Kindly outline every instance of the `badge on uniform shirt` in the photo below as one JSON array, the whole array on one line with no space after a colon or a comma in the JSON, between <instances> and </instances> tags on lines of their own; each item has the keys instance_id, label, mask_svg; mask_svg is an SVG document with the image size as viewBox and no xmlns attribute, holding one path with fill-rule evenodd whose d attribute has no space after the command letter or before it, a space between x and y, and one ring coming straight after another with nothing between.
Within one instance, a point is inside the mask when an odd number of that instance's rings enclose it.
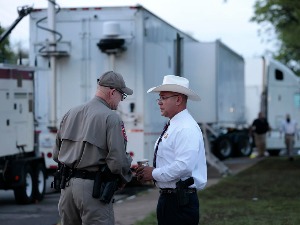
<instances>
[{"instance_id":1,"label":"badge on uniform shirt","mask_svg":"<svg viewBox=\"0 0 300 225\"><path fill-rule=\"evenodd\" d=\"M123 138L126 140L124 141L127 141L127 137L125 127L123 121L121 125L121 126Z\"/></svg>"},{"instance_id":2,"label":"badge on uniform shirt","mask_svg":"<svg viewBox=\"0 0 300 225\"><path fill-rule=\"evenodd\" d=\"M168 136L168 133L165 133L164 136L165 140Z\"/></svg>"}]
</instances>

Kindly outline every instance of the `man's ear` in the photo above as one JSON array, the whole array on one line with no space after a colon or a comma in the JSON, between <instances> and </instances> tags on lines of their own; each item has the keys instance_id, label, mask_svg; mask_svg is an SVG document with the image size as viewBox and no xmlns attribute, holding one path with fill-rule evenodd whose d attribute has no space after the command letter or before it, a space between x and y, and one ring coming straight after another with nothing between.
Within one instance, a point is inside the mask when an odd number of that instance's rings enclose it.
<instances>
[{"instance_id":1,"label":"man's ear","mask_svg":"<svg viewBox=\"0 0 300 225\"><path fill-rule=\"evenodd\" d=\"M110 89L111 96L112 95L114 95L115 91L115 89Z\"/></svg>"},{"instance_id":2,"label":"man's ear","mask_svg":"<svg viewBox=\"0 0 300 225\"><path fill-rule=\"evenodd\" d=\"M184 98L180 95L177 95L179 96L175 96L177 97L176 104L178 106L182 103L183 99Z\"/></svg>"}]
</instances>

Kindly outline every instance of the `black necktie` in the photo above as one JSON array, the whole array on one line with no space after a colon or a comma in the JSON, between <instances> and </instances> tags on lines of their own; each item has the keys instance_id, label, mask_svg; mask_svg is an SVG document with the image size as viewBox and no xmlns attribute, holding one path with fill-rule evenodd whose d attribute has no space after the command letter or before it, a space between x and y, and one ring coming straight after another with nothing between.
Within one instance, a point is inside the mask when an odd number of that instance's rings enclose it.
<instances>
[{"instance_id":1,"label":"black necktie","mask_svg":"<svg viewBox=\"0 0 300 225\"><path fill-rule=\"evenodd\" d=\"M157 152L159 144L162 140L162 138L168 128L169 124L170 126L170 121L168 121L168 122L165 126L162 133L161 134L157 143L156 146L154 153L153 166L154 167L156 168L156 160Z\"/></svg>"}]
</instances>

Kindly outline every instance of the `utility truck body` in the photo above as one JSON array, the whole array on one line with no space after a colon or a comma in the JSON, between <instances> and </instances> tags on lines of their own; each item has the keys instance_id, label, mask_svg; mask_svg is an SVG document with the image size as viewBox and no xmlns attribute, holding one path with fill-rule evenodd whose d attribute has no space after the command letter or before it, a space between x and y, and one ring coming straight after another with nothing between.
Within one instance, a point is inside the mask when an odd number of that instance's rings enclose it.
<instances>
[{"instance_id":1,"label":"utility truck body","mask_svg":"<svg viewBox=\"0 0 300 225\"><path fill-rule=\"evenodd\" d=\"M34 69L29 67L5 64L0 64L0 155L0 189L9 190L13 190L16 202L22 204L32 203L43 199L45 192L45 181L47 176L44 158L39 152L37 143L38 135L35 131L34 112ZM32 11L32 7L24 6L18 8L18 17L0 36L0 44L4 43L7 37L22 19Z\"/></svg>"},{"instance_id":2,"label":"utility truck body","mask_svg":"<svg viewBox=\"0 0 300 225\"><path fill-rule=\"evenodd\" d=\"M176 67L180 37L185 43L198 41L165 22L141 6L135 7L116 7L72 8L61 9L55 16L55 30L63 38L56 45L56 49L51 49L52 45L49 41L49 33L39 27L48 27L47 19L37 24L43 18L47 16L47 9L36 9L31 13L30 22L30 58L31 64L38 68L35 75L36 99L35 105L38 128L41 132L39 142L40 149L47 157L47 169L56 169L56 164L52 159L52 152L55 141L56 130L62 117L70 108L86 102L94 96L96 90L97 78L107 70L115 70L123 75L127 86L134 90L134 94L126 98L119 106L117 111L124 122L128 139L127 151L131 153L134 159L133 164L138 160L146 158L152 160L154 143L161 132L167 119L160 116L159 108L156 101L158 95L145 93L148 89L161 83L165 74L176 74L176 70L183 69ZM52 63L55 58L55 65Z\"/></svg>"},{"instance_id":3,"label":"utility truck body","mask_svg":"<svg viewBox=\"0 0 300 225\"><path fill-rule=\"evenodd\" d=\"M13 65L2 65L0 67L0 141L1 145L0 150L0 189L6 190L10 189L14 190L15 199L18 203L25 204L34 202L43 198L45 191L45 185L46 173L44 157L38 152L37 139L38 133L35 133L34 120L34 107L33 103L34 97L34 72L33 68Z\"/></svg>"}]
</instances>

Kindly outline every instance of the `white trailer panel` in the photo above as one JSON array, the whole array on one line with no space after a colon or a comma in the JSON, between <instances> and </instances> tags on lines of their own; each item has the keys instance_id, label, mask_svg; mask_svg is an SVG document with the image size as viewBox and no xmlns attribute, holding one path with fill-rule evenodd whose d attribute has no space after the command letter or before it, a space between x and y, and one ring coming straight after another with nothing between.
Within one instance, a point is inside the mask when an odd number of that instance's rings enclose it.
<instances>
[{"instance_id":1,"label":"white trailer panel","mask_svg":"<svg viewBox=\"0 0 300 225\"><path fill-rule=\"evenodd\" d=\"M33 71L24 71L14 68L4 66L0 66L0 135L0 141L1 145L0 150L0 156L7 156L17 154L23 152L30 152L34 150L34 133L33 100Z\"/></svg>"},{"instance_id":2,"label":"white trailer panel","mask_svg":"<svg viewBox=\"0 0 300 225\"><path fill-rule=\"evenodd\" d=\"M166 118L161 117L159 109L155 100L158 96L154 94L145 93L149 88L161 83L164 75L175 73L176 44L176 38L178 34L183 38L184 42L197 42L195 40L165 22L142 7L100 7L83 9L82 8L62 9L56 16L56 31L62 35L62 41L57 43L56 71L57 79L56 83L57 97L56 113L57 125L62 117L70 108L83 103L93 97L96 89L96 80L104 72L108 70L115 70L123 75L127 85L133 89L134 93L121 102L117 110L125 124L128 140L127 151L133 154L134 163L143 158L153 159L153 146L164 125ZM51 66L49 62L50 52L47 53L47 32L37 27L36 22L47 15L47 11L43 9L32 12L30 19L30 34L31 46L35 46L30 52L30 59L32 66L37 61L36 89L37 97L36 107L37 119L39 123L39 128L42 132L40 136L40 149L50 156L50 151L54 143L55 134L48 131L47 127L49 123L50 100L44 100L51 92ZM112 53L102 52L97 46L101 40L106 38L125 39L124 49ZM113 22L118 24L120 28L118 37L107 37L103 29L108 22ZM47 19L39 24L47 27ZM49 156L48 166L54 163ZM65 55L58 55L63 51L67 50ZM46 48L41 49L42 45Z\"/></svg>"},{"instance_id":3,"label":"white trailer panel","mask_svg":"<svg viewBox=\"0 0 300 225\"><path fill-rule=\"evenodd\" d=\"M244 87L244 62L243 58L234 52L222 43L219 41L208 43L191 43L185 44L184 55L185 61L184 70L184 74L190 81L191 88L197 91L201 98L201 102L190 102L188 107L193 115L199 123L205 122L203 123L217 124L221 126L231 126L235 127L240 124L244 124L245 120L244 116L245 112Z\"/></svg>"}]
</instances>

